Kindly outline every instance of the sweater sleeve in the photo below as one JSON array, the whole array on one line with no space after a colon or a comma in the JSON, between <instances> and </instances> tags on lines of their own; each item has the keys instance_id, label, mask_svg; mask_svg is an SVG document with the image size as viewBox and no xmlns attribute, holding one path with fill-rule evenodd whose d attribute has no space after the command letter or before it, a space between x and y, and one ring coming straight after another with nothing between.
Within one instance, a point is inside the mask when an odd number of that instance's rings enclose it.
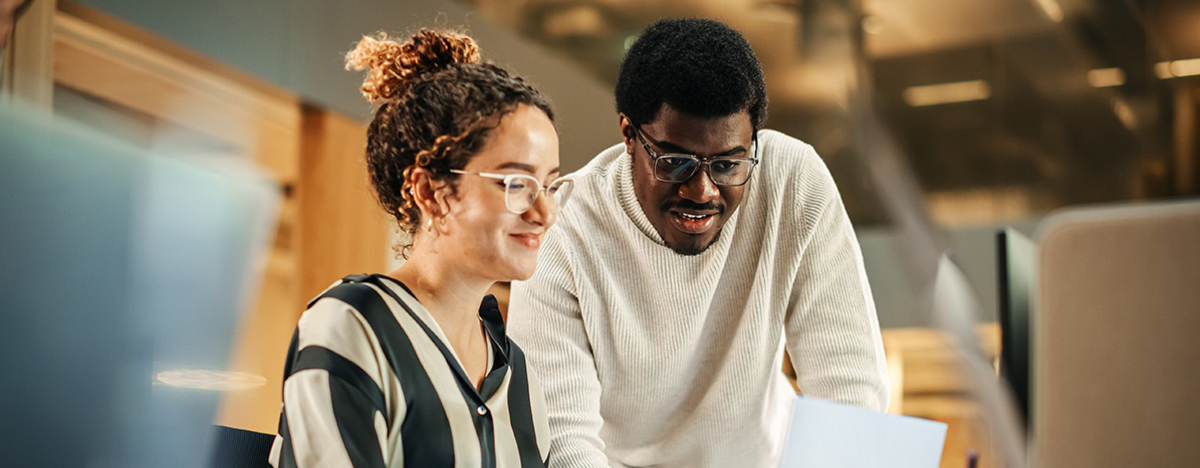
<instances>
[{"instance_id":1,"label":"sweater sleeve","mask_svg":"<svg viewBox=\"0 0 1200 468\"><path fill-rule=\"evenodd\" d=\"M564 240L557 229L550 229L539 253L537 270L531 279L513 284L507 324L510 337L526 351L529 365L541 379L545 396L550 435L549 467L553 468L600 467L609 466L599 434L603 421L599 411L601 390L595 363L574 285L574 277Z\"/></svg>"},{"instance_id":2,"label":"sweater sleeve","mask_svg":"<svg viewBox=\"0 0 1200 468\"><path fill-rule=\"evenodd\" d=\"M883 412L890 403L886 363L877 316L858 242L833 180L827 168L810 147L806 152L797 189L802 192L796 197L801 241L800 260L785 319L787 347L801 392L806 395Z\"/></svg>"}]
</instances>

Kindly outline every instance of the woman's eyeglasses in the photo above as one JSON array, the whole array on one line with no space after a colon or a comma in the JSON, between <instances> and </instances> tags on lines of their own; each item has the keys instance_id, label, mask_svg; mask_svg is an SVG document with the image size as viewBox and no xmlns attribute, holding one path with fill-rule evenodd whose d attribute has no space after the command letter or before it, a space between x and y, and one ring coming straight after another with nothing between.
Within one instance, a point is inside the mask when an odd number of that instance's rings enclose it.
<instances>
[{"instance_id":1,"label":"woman's eyeglasses","mask_svg":"<svg viewBox=\"0 0 1200 468\"><path fill-rule=\"evenodd\" d=\"M532 208L543 189L550 198L553 204L553 210L557 213L567 201L573 189L573 181L565 178L559 178L543 187L537 179L531 176L522 174L504 174L473 172L455 169L450 169L451 174L472 175L503 181L505 189L505 203L508 210L515 214L522 214Z\"/></svg>"}]
</instances>

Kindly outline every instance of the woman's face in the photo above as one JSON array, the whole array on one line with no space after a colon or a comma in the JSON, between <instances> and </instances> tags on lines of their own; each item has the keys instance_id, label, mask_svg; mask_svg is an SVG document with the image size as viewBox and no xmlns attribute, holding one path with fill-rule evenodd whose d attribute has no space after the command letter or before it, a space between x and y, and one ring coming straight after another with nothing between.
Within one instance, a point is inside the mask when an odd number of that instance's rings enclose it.
<instances>
[{"instance_id":1,"label":"woman's face","mask_svg":"<svg viewBox=\"0 0 1200 468\"><path fill-rule=\"evenodd\" d=\"M543 235L555 220L555 207L544 191L540 193L532 208L519 215L506 209L504 181L472 175L459 175L457 183L457 192L446 201L450 213L445 217L443 230L437 242L440 255L448 255L463 273L496 281L524 280L532 276ZM522 174L532 176L544 186L559 177L558 137L553 124L543 111L535 107L523 105L502 118L500 125L491 131L489 141L462 169L471 173Z\"/></svg>"}]
</instances>

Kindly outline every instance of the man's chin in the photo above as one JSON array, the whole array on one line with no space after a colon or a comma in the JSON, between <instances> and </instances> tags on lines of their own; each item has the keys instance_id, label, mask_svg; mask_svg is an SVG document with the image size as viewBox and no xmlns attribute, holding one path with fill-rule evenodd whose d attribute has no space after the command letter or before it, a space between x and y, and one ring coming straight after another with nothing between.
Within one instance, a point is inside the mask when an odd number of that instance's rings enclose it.
<instances>
[{"instance_id":1,"label":"man's chin","mask_svg":"<svg viewBox=\"0 0 1200 468\"><path fill-rule=\"evenodd\" d=\"M669 241L665 244L678 254L688 256L695 256L703 253L719 239L721 232L719 229L716 234L711 239L704 241L697 239L693 236L688 235L683 241L679 241L673 242Z\"/></svg>"}]
</instances>

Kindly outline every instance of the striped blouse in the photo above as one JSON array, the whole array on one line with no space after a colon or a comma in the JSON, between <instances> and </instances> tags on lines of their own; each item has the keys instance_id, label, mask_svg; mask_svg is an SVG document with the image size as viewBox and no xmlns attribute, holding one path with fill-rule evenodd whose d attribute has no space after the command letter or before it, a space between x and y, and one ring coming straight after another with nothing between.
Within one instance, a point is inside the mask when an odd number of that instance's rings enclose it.
<instances>
[{"instance_id":1,"label":"striped blouse","mask_svg":"<svg viewBox=\"0 0 1200 468\"><path fill-rule=\"evenodd\" d=\"M270 463L277 468L354 467L454 467L517 468L544 467L548 452L548 429L543 397L537 379L527 369L523 352L508 338L495 298L489 295L482 302L478 314L489 336L489 369L479 390L475 388L437 323L402 283L382 275L354 275L344 278L312 302L300 320L288 351L279 432L271 451Z\"/></svg>"}]
</instances>

